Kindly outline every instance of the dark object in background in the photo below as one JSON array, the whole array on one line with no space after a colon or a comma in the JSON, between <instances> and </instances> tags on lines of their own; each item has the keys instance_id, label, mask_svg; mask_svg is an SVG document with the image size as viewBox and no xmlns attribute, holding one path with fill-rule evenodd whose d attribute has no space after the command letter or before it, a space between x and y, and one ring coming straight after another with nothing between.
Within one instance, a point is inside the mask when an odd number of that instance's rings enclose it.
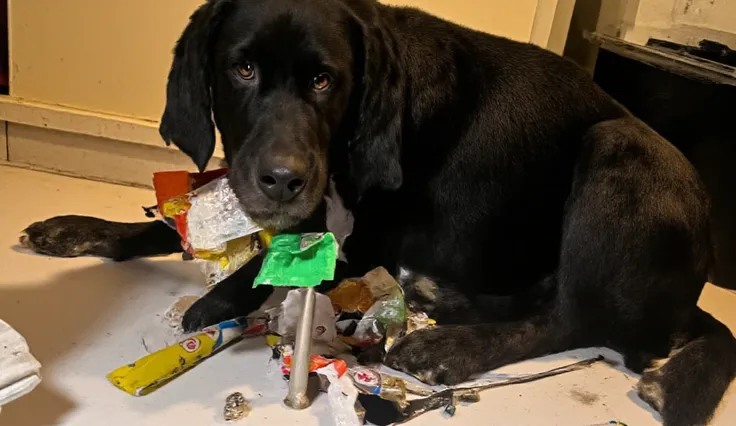
<instances>
[{"instance_id":1,"label":"dark object in background","mask_svg":"<svg viewBox=\"0 0 736 426\"><path fill-rule=\"evenodd\" d=\"M0 0L0 94L5 95L9 94L9 49L8 26L8 0Z\"/></svg>"},{"instance_id":2,"label":"dark object in background","mask_svg":"<svg viewBox=\"0 0 736 426\"><path fill-rule=\"evenodd\" d=\"M702 40L697 47L689 46L663 40L655 39L649 39L646 46L663 49L689 56L708 60L730 66L736 67L736 51L723 44L708 40Z\"/></svg>"},{"instance_id":3,"label":"dark object in background","mask_svg":"<svg viewBox=\"0 0 736 426\"><path fill-rule=\"evenodd\" d=\"M736 117L734 113L736 106L736 69L728 65L736 61L736 52L710 42L701 42L700 48L678 45L673 43L651 40L648 48L612 40L598 39L601 47L595 69L594 79L603 89L681 150L699 172L711 197L713 239L716 260L710 276L711 282L722 287L736 289L736 165ZM710 61L721 58L720 63ZM655 49L662 53L651 52Z\"/></svg>"},{"instance_id":4,"label":"dark object in background","mask_svg":"<svg viewBox=\"0 0 736 426\"><path fill-rule=\"evenodd\" d=\"M366 413L365 418L366 421L378 426L390 425L404 420L404 416L394 402L382 399L379 396L373 395L358 394L358 401L364 408Z\"/></svg>"}]
</instances>

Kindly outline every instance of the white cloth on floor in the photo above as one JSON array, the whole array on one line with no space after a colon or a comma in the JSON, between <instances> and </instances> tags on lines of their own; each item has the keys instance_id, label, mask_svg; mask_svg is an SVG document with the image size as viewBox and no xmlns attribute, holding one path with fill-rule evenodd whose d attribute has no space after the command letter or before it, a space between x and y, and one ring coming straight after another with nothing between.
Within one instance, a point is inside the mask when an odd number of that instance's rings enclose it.
<instances>
[{"instance_id":1,"label":"white cloth on floor","mask_svg":"<svg viewBox=\"0 0 736 426\"><path fill-rule=\"evenodd\" d=\"M41 365L30 352L26 339L6 323L0 319L0 407L31 392L41 381L40 369Z\"/></svg>"}]
</instances>

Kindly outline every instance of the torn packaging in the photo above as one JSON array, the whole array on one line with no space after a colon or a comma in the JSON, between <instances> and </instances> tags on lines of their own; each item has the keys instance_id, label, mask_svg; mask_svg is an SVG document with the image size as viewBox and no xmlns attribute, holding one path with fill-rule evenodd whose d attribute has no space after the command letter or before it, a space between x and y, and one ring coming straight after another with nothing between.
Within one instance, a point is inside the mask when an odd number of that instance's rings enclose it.
<instances>
[{"instance_id":1,"label":"torn packaging","mask_svg":"<svg viewBox=\"0 0 736 426\"><path fill-rule=\"evenodd\" d=\"M299 234L281 234L273 236L260 271L254 282L253 286L265 285L295 287L314 287L325 281L333 280L334 276L338 253L337 241L332 233L327 233Z\"/></svg>"},{"instance_id":2,"label":"torn packaging","mask_svg":"<svg viewBox=\"0 0 736 426\"><path fill-rule=\"evenodd\" d=\"M109 373L107 377L112 384L125 392L135 396L147 395L196 365L203 360L213 355L231 343L245 335L258 335L266 332L266 322L262 320L250 321L246 318L232 319L204 329L200 332L190 336L175 344L141 358L134 362L121 367Z\"/></svg>"},{"instance_id":3,"label":"torn packaging","mask_svg":"<svg viewBox=\"0 0 736 426\"><path fill-rule=\"evenodd\" d=\"M349 377L337 371L333 365L328 366L317 370L317 373L328 381L327 392L334 420L336 426L363 426L365 418L365 411L357 401L358 393Z\"/></svg>"},{"instance_id":4,"label":"torn packaging","mask_svg":"<svg viewBox=\"0 0 736 426\"><path fill-rule=\"evenodd\" d=\"M366 369L362 370L364 374L358 377L358 381L355 386L362 392L358 399L366 410L366 421L378 425L385 425L405 422L427 412L441 408L445 408L446 414L453 415L459 401L471 403L479 401L479 392L488 389L516 384L526 383L578 370L603 360L603 356L599 356L538 373L513 375L501 375L495 379L482 379L465 383L434 392L421 398L410 400L396 398L397 393L389 394L387 399L382 393L382 387L384 383L403 383L403 388L407 390L416 388L409 386L409 382L397 377L384 374L376 370Z\"/></svg>"},{"instance_id":5,"label":"torn packaging","mask_svg":"<svg viewBox=\"0 0 736 426\"><path fill-rule=\"evenodd\" d=\"M285 299L280 306L267 312L272 319L269 323L269 329L283 337L284 342L292 342L295 336L297 324L301 311L306 293L306 289L289 290ZM335 324L335 318L330 299L323 294L317 293L315 296L315 313L312 334L313 341L326 342L331 342L336 339L337 335Z\"/></svg>"},{"instance_id":6,"label":"torn packaging","mask_svg":"<svg viewBox=\"0 0 736 426\"><path fill-rule=\"evenodd\" d=\"M342 330L345 342L356 347L365 348L375 344L386 338L386 347L390 347L393 343L406 329L407 312L402 291L397 281L390 275L386 269L379 267L369 272L361 278L345 280L335 289L327 293L338 313L363 313L362 318L358 319L351 315L346 319L343 315L338 320L338 328Z\"/></svg>"},{"instance_id":7,"label":"torn packaging","mask_svg":"<svg viewBox=\"0 0 736 426\"><path fill-rule=\"evenodd\" d=\"M155 173L153 179L159 213L167 224L175 229L182 239L182 247L192 258L200 260L203 272L207 278L208 289L218 283L255 257L270 240L270 235L248 217L231 188L226 174L227 168L204 173L191 173L183 171Z\"/></svg>"},{"instance_id":8,"label":"torn packaging","mask_svg":"<svg viewBox=\"0 0 736 426\"><path fill-rule=\"evenodd\" d=\"M366 281L362 279L347 279L340 283L338 287L326 293L326 294L332 302L335 310L338 314L342 312L357 313L365 314L371 307L374 303L374 297Z\"/></svg>"}]
</instances>

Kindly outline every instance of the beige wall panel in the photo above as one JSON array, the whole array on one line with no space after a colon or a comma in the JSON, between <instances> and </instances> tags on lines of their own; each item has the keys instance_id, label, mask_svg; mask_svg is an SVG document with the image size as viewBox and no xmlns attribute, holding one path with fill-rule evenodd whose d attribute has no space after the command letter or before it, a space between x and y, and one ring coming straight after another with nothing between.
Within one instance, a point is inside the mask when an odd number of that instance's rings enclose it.
<instances>
[{"instance_id":1,"label":"beige wall panel","mask_svg":"<svg viewBox=\"0 0 736 426\"><path fill-rule=\"evenodd\" d=\"M525 42L530 41L538 0L398 0L383 0L382 2L387 4L417 7L441 17L475 29Z\"/></svg>"},{"instance_id":2,"label":"beige wall panel","mask_svg":"<svg viewBox=\"0 0 736 426\"><path fill-rule=\"evenodd\" d=\"M22 98L83 109L146 119L159 120L164 103L164 90L173 46L193 10L200 4L202 0L137 0L115 1L81 0L10 0L9 12L11 48L11 95Z\"/></svg>"},{"instance_id":3,"label":"beige wall panel","mask_svg":"<svg viewBox=\"0 0 736 426\"><path fill-rule=\"evenodd\" d=\"M150 186L153 172L168 170L197 170L191 160L179 151L71 133L30 126L8 123L8 139L10 146L10 156L13 163L99 180L138 185ZM209 168L215 168L219 166L220 159L213 159Z\"/></svg>"}]
</instances>

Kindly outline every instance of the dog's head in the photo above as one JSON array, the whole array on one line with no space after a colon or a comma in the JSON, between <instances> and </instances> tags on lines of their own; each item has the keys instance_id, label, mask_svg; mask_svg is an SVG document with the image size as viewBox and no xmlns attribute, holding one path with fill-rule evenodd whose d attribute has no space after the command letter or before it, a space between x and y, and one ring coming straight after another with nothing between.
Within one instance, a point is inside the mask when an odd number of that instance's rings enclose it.
<instances>
[{"instance_id":1,"label":"dog's head","mask_svg":"<svg viewBox=\"0 0 736 426\"><path fill-rule=\"evenodd\" d=\"M167 88L167 103L160 127L161 136L190 156L201 171L205 168L215 148L215 122L220 132L233 189L249 215L263 226L280 230L294 226L311 215L323 199L330 173L344 173L358 193L373 187L397 189L402 181L400 159L403 82L396 45L379 17L378 4L373 0L210 0L194 13L176 46Z\"/></svg>"}]
</instances>

